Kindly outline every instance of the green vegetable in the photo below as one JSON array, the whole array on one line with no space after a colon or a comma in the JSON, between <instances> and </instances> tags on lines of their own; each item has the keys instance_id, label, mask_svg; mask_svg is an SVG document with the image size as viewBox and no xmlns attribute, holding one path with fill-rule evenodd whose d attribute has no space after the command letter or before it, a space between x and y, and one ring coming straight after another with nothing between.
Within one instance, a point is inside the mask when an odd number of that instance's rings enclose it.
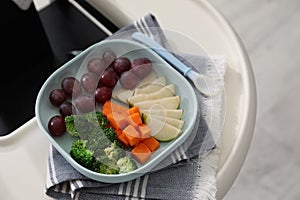
<instances>
[{"instance_id":1,"label":"green vegetable","mask_svg":"<svg viewBox=\"0 0 300 200\"><path fill-rule=\"evenodd\" d=\"M109 122L106 118L102 113L103 112L97 111L95 112L90 112L85 114L84 116L86 120L94 126L100 126L101 128L105 128L109 123Z\"/></svg>"},{"instance_id":2,"label":"green vegetable","mask_svg":"<svg viewBox=\"0 0 300 200\"><path fill-rule=\"evenodd\" d=\"M122 174L120 173L125 173L135 170L137 168L136 164L130 157L126 156L121 158L116 162L116 165L119 169L119 173Z\"/></svg>"},{"instance_id":3,"label":"green vegetable","mask_svg":"<svg viewBox=\"0 0 300 200\"><path fill-rule=\"evenodd\" d=\"M77 139L72 145L70 153L71 157L77 162L83 166L91 170L94 170L95 166L97 161L95 160L93 151L90 150L86 148L87 140Z\"/></svg>"},{"instance_id":4,"label":"green vegetable","mask_svg":"<svg viewBox=\"0 0 300 200\"><path fill-rule=\"evenodd\" d=\"M73 159L83 166L98 173L111 174L125 173L136 169L136 165L130 158L125 156L125 148L123 144L118 140L117 135L114 129L108 126L109 122L104 115L100 112L92 112L82 115L73 115L65 117L67 131L71 135L79 138L72 145L70 153Z\"/></svg>"},{"instance_id":5,"label":"green vegetable","mask_svg":"<svg viewBox=\"0 0 300 200\"><path fill-rule=\"evenodd\" d=\"M118 140L117 135L115 131L112 127L106 128L108 127L104 127L103 129L104 133L107 138L108 139L112 142L114 143L119 147L123 149L124 149L124 145Z\"/></svg>"},{"instance_id":6,"label":"green vegetable","mask_svg":"<svg viewBox=\"0 0 300 200\"><path fill-rule=\"evenodd\" d=\"M108 139L104 133L104 131L101 127L97 126L89 133L89 134L87 137L88 142L87 145L89 149L95 152L95 156L97 157L103 155L105 155L104 154L103 150L111 144L112 142Z\"/></svg>"},{"instance_id":7,"label":"green vegetable","mask_svg":"<svg viewBox=\"0 0 300 200\"><path fill-rule=\"evenodd\" d=\"M113 162L116 163L116 162L120 157L124 155L124 150L118 147L116 143L114 142L103 150L105 151L104 152L107 158Z\"/></svg>"},{"instance_id":8,"label":"green vegetable","mask_svg":"<svg viewBox=\"0 0 300 200\"><path fill-rule=\"evenodd\" d=\"M114 174L119 173L119 169L116 164L117 160L122 156L125 154L124 150L118 147L115 142L113 142L102 151L105 154L102 154L97 157L96 156L96 160L100 162L101 164L98 169L96 169L99 173L112 174Z\"/></svg>"},{"instance_id":9,"label":"green vegetable","mask_svg":"<svg viewBox=\"0 0 300 200\"><path fill-rule=\"evenodd\" d=\"M71 135L75 137L78 137L79 135L79 134L76 127L75 128L74 117L72 115L71 116L67 116L65 117L66 131Z\"/></svg>"},{"instance_id":10,"label":"green vegetable","mask_svg":"<svg viewBox=\"0 0 300 200\"><path fill-rule=\"evenodd\" d=\"M86 137L95 127L99 127L103 129L103 130L108 129L110 129L106 127L109 125L109 122L103 114L102 112L98 111L94 112L90 112L83 115L73 115L67 116L65 117L66 129L69 134L75 137L86 138ZM113 129L111 130L107 130L105 131L107 135L111 141L117 140L117 138L115 134Z\"/></svg>"},{"instance_id":11,"label":"green vegetable","mask_svg":"<svg viewBox=\"0 0 300 200\"><path fill-rule=\"evenodd\" d=\"M92 124L85 118L87 116L75 115L65 116L66 130L70 135L71 135L75 137L79 137L83 139L85 139L86 135L93 129L94 125Z\"/></svg>"},{"instance_id":12,"label":"green vegetable","mask_svg":"<svg viewBox=\"0 0 300 200\"><path fill-rule=\"evenodd\" d=\"M118 168L111 167L104 164L100 164L100 165L96 170L97 172L105 174L118 174L119 172Z\"/></svg>"}]
</instances>

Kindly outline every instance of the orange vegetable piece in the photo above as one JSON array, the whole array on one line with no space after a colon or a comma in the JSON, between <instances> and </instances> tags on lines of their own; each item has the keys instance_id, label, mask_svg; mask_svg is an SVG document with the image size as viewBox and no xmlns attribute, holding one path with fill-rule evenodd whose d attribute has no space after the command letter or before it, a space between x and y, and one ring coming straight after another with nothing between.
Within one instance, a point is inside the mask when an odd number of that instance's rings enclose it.
<instances>
[{"instance_id":1,"label":"orange vegetable piece","mask_svg":"<svg viewBox=\"0 0 300 200\"><path fill-rule=\"evenodd\" d=\"M137 128L140 134L140 138L143 139L148 138L150 135L150 128L145 124L139 124Z\"/></svg>"},{"instance_id":2,"label":"orange vegetable piece","mask_svg":"<svg viewBox=\"0 0 300 200\"><path fill-rule=\"evenodd\" d=\"M143 164L145 163L150 159L152 151L151 153L151 151L145 144L141 143L140 143L132 149L130 153L132 154L130 155L140 163Z\"/></svg>"},{"instance_id":3,"label":"orange vegetable piece","mask_svg":"<svg viewBox=\"0 0 300 200\"><path fill-rule=\"evenodd\" d=\"M102 113L106 116L111 113L112 113L112 110L111 101L107 101L103 104L102 109Z\"/></svg>"},{"instance_id":4,"label":"orange vegetable piece","mask_svg":"<svg viewBox=\"0 0 300 200\"><path fill-rule=\"evenodd\" d=\"M128 123L125 117L120 114L116 112L112 112L107 115L107 118L111 125L114 129L124 129L128 124Z\"/></svg>"},{"instance_id":5,"label":"orange vegetable piece","mask_svg":"<svg viewBox=\"0 0 300 200\"><path fill-rule=\"evenodd\" d=\"M138 126L138 125L142 124L142 120L140 114L138 113L134 113L130 115L127 117L127 119L128 123L134 126Z\"/></svg>"},{"instance_id":6,"label":"orange vegetable piece","mask_svg":"<svg viewBox=\"0 0 300 200\"><path fill-rule=\"evenodd\" d=\"M128 114L131 115L135 113L138 113L140 116L140 112L138 106L134 106L130 108L129 107Z\"/></svg>"},{"instance_id":7,"label":"orange vegetable piece","mask_svg":"<svg viewBox=\"0 0 300 200\"><path fill-rule=\"evenodd\" d=\"M128 140L126 136L122 131L121 134L117 136L118 140L121 142L127 147L129 146Z\"/></svg>"},{"instance_id":8,"label":"orange vegetable piece","mask_svg":"<svg viewBox=\"0 0 300 200\"><path fill-rule=\"evenodd\" d=\"M116 112L120 114L126 112L124 113L128 113L128 108L117 103L115 103L111 101L107 101L103 104L102 108L102 112L104 115L108 115L109 113Z\"/></svg>"},{"instance_id":9,"label":"orange vegetable piece","mask_svg":"<svg viewBox=\"0 0 300 200\"><path fill-rule=\"evenodd\" d=\"M122 130L120 129L115 129L115 131L118 137L120 134L122 134Z\"/></svg>"},{"instance_id":10,"label":"orange vegetable piece","mask_svg":"<svg viewBox=\"0 0 300 200\"><path fill-rule=\"evenodd\" d=\"M140 137L139 132L133 127L135 126L129 125L122 131L123 135L124 133L130 146L134 146L138 144L140 141Z\"/></svg>"},{"instance_id":11,"label":"orange vegetable piece","mask_svg":"<svg viewBox=\"0 0 300 200\"><path fill-rule=\"evenodd\" d=\"M156 150L160 147L160 143L153 137L150 137L146 139L141 142L142 143L146 145L151 151L152 152Z\"/></svg>"},{"instance_id":12,"label":"orange vegetable piece","mask_svg":"<svg viewBox=\"0 0 300 200\"><path fill-rule=\"evenodd\" d=\"M117 103L115 103L111 102L112 111L115 112L121 113L120 114L125 112L126 114L128 112L128 108Z\"/></svg>"}]
</instances>

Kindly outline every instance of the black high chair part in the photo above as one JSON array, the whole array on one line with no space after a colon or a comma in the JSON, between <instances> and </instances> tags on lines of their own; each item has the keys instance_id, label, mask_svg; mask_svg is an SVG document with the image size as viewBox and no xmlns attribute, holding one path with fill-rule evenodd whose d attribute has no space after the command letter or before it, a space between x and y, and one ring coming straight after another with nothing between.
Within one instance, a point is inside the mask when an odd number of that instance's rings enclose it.
<instances>
[{"instance_id":1,"label":"black high chair part","mask_svg":"<svg viewBox=\"0 0 300 200\"><path fill-rule=\"evenodd\" d=\"M94 9L84 1L76 1L77 8L67 0L53 1L50 5L38 11L33 2L27 10L22 10L12 0L0 2L1 8L6 10L6 12L1 12L2 43L4 51L1 56L9 65L4 65L3 70L5 69L7 75L0 80L0 89L5 98L2 98L2 103L0 109L0 137L8 134L29 120L34 117L34 109L36 96L40 88L45 81L55 70L66 62L78 55L81 51L89 46L106 38L108 34L97 26L95 22L103 24L111 33L119 29L111 22L100 13ZM93 17L94 21L90 20L86 15L87 13Z\"/></svg>"}]
</instances>

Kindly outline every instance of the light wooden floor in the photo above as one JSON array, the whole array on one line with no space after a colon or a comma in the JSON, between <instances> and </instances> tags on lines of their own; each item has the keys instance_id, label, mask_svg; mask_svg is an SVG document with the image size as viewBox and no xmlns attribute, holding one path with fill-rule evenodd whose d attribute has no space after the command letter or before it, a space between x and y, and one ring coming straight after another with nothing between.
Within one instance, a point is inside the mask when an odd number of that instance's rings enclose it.
<instances>
[{"instance_id":1,"label":"light wooden floor","mask_svg":"<svg viewBox=\"0 0 300 200\"><path fill-rule=\"evenodd\" d=\"M240 35L248 51L252 63L256 81L258 97L258 107L257 122L253 138L248 155L239 175L225 199L230 200L296 200L300 199L300 119L299 115L300 111L300 0L211 0L212 4L216 6L232 24Z\"/></svg>"}]
</instances>

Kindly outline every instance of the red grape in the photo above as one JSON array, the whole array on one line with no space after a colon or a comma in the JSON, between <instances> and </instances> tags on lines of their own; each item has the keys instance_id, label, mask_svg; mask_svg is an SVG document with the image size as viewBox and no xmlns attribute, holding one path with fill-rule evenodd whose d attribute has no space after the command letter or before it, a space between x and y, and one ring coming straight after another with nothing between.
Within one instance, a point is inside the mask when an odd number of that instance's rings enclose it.
<instances>
[{"instance_id":1,"label":"red grape","mask_svg":"<svg viewBox=\"0 0 300 200\"><path fill-rule=\"evenodd\" d=\"M150 67L152 63L150 59L146 57L139 57L141 58L137 58L132 61L132 67L138 66L141 65L150 65Z\"/></svg>"},{"instance_id":2,"label":"red grape","mask_svg":"<svg viewBox=\"0 0 300 200\"><path fill-rule=\"evenodd\" d=\"M92 59L88 62L87 67L88 71L94 73L98 75L102 74L102 73L105 69L107 65L104 59L98 58L94 58Z\"/></svg>"},{"instance_id":3,"label":"red grape","mask_svg":"<svg viewBox=\"0 0 300 200\"><path fill-rule=\"evenodd\" d=\"M131 61L126 57L120 57L116 59L115 59L113 63L111 65L113 69L117 74L118 75L120 76L122 73L131 69Z\"/></svg>"},{"instance_id":4,"label":"red grape","mask_svg":"<svg viewBox=\"0 0 300 200\"><path fill-rule=\"evenodd\" d=\"M49 97L50 102L55 106L57 106L57 107L61 105L67 98L67 96L65 92L63 91L65 90L59 89L55 89L51 91Z\"/></svg>"},{"instance_id":5,"label":"red grape","mask_svg":"<svg viewBox=\"0 0 300 200\"><path fill-rule=\"evenodd\" d=\"M108 50L104 52L103 55L102 54L104 61L105 59L106 64L111 64L116 58L117 57L115 52L111 51L112 50Z\"/></svg>"},{"instance_id":6,"label":"red grape","mask_svg":"<svg viewBox=\"0 0 300 200\"><path fill-rule=\"evenodd\" d=\"M149 59L145 57L140 57L142 58L137 58L133 60L132 65L132 72L138 76L139 78L143 78L145 77L151 72L152 68L152 63Z\"/></svg>"},{"instance_id":7,"label":"red grape","mask_svg":"<svg viewBox=\"0 0 300 200\"><path fill-rule=\"evenodd\" d=\"M94 110L95 108L95 101L93 97L89 95L83 95L85 94L78 96L75 100L75 105L77 109L80 113L86 113Z\"/></svg>"},{"instance_id":8,"label":"red grape","mask_svg":"<svg viewBox=\"0 0 300 200\"><path fill-rule=\"evenodd\" d=\"M68 97L73 97L71 96L75 97L79 96L82 92L82 87L80 81L74 77L68 77L64 78L61 84L62 89L63 89Z\"/></svg>"},{"instance_id":9,"label":"red grape","mask_svg":"<svg viewBox=\"0 0 300 200\"><path fill-rule=\"evenodd\" d=\"M105 70L101 76L99 81L100 85L109 87L113 88L116 84L118 80L118 77L116 73L112 70Z\"/></svg>"},{"instance_id":10,"label":"red grape","mask_svg":"<svg viewBox=\"0 0 300 200\"><path fill-rule=\"evenodd\" d=\"M89 72L84 74L83 74L81 78L81 82L82 86L85 90L86 91L89 93L94 93L94 92L97 87L99 80L98 81L98 76L94 73Z\"/></svg>"},{"instance_id":11,"label":"red grape","mask_svg":"<svg viewBox=\"0 0 300 200\"><path fill-rule=\"evenodd\" d=\"M51 117L48 123L48 129L51 135L55 136L59 136L63 135L66 131L66 127L64 119L64 117L60 115L56 115L52 117Z\"/></svg>"},{"instance_id":12,"label":"red grape","mask_svg":"<svg viewBox=\"0 0 300 200\"><path fill-rule=\"evenodd\" d=\"M61 115L65 117L66 116L71 115L75 112L75 108L71 102L67 101L66 101L60 105L59 108L59 112Z\"/></svg>"},{"instance_id":13,"label":"red grape","mask_svg":"<svg viewBox=\"0 0 300 200\"><path fill-rule=\"evenodd\" d=\"M139 78L130 70L125 72L121 75L121 76L119 81L123 88L128 89L134 89L137 85L139 82Z\"/></svg>"},{"instance_id":14,"label":"red grape","mask_svg":"<svg viewBox=\"0 0 300 200\"><path fill-rule=\"evenodd\" d=\"M97 88L95 92L95 99L97 103L101 103L100 104L105 102L106 101L111 99L112 95L112 89L108 87L104 86L100 86L102 87Z\"/></svg>"}]
</instances>

